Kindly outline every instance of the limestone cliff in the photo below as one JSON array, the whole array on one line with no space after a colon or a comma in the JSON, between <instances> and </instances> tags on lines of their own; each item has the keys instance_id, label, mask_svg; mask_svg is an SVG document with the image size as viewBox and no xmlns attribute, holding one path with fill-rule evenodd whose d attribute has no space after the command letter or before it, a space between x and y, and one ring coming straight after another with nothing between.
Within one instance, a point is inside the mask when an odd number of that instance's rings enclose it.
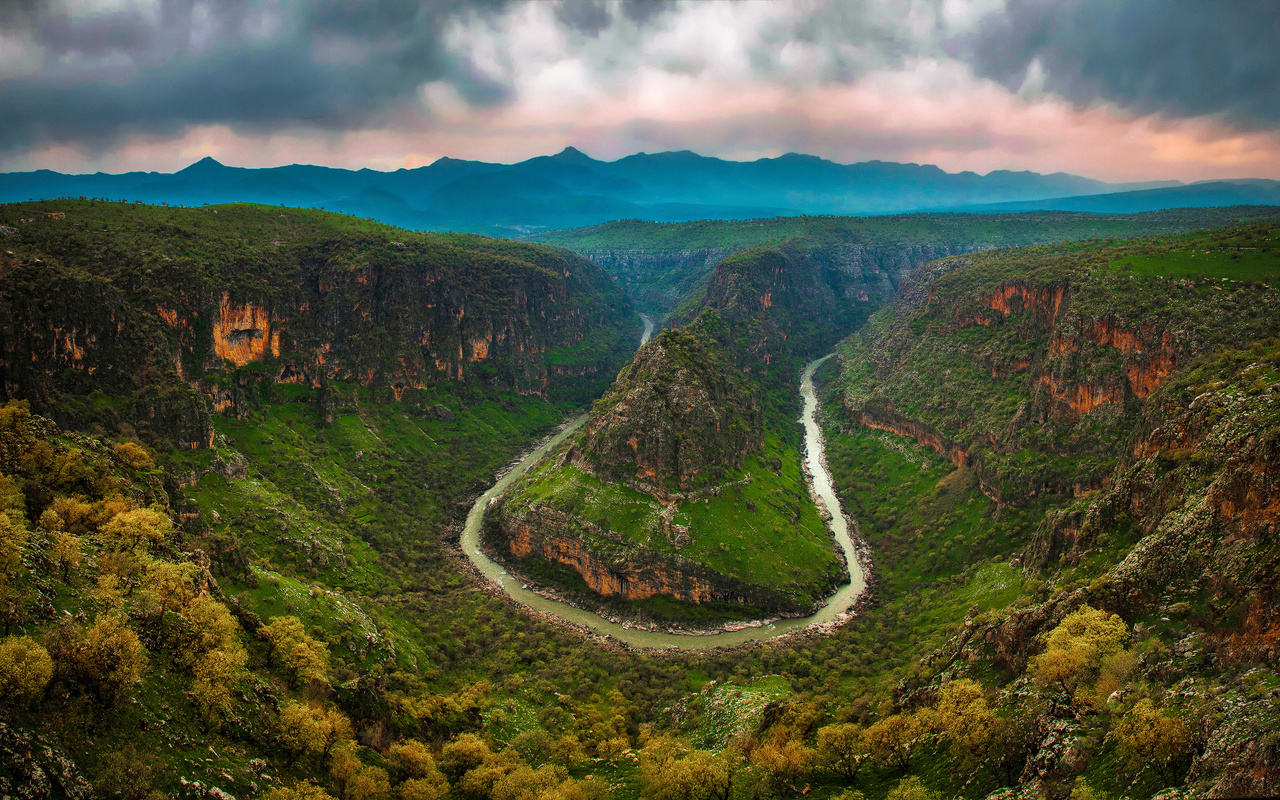
<instances>
[{"instance_id":1,"label":"limestone cliff","mask_svg":"<svg viewBox=\"0 0 1280 800\"><path fill-rule=\"evenodd\" d=\"M633 601L664 597L692 604L718 603L751 608L769 613L796 614L808 612L812 607L776 589L725 575L691 559L634 546L626 537L551 506L501 502L490 510L484 543L490 551L514 557L517 570L525 559L536 559L567 567L575 571L590 590L604 598Z\"/></svg>"},{"instance_id":2,"label":"limestone cliff","mask_svg":"<svg viewBox=\"0 0 1280 800\"><path fill-rule=\"evenodd\" d=\"M933 243L923 244L814 243L801 239L790 244L789 249L801 256L806 268L821 274L835 296L849 303L882 302L890 298L905 275L920 264L942 257L983 249L986 244L944 237ZM722 261L744 248L720 247L699 247L675 250L661 249L587 248L570 245L571 249L595 263L616 278L638 306L665 313L674 311L708 279Z\"/></svg>"},{"instance_id":3,"label":"limestone cliff","mask_svg":"<svg viewBox=\"0 0 1280 800\"><path fill-rule=\"evenodd\" d=\"M42 218L0 257L0 395L30 398L37 408L67 423L138 421L192 448L208 445L208 412L239 415L279 384L301 385L321 395L330 384L356 384L389 401L412 401L416 390L445 386L482 386L582 404L596 396L633 346L636 321L625 298L594 265L565 251L474 236L433 236L353 224L336 215L246 207L214 209L161 209L87 202L67 204L64 219ZM72 400L102 391L128 407ZM116 222L124 207L132 217Z\"/></svg>"},{"instance_id":4,"label":"limestone cliff","mask_svg":"<svg viewBox=\"0 0 1280 800\"><path fill-rule=\"evenodd\" d=\"M1201 282L1134 278L1121 272L1053 263L1036 251L1027 251L1022 270L1009 269L1006 254L984 254L937 261L906 281L897 303L842 347L845 414L856 423L908 435L957 463L969 463L978 474L985 492L1003 502L1018 503L1047 493L1074 496L1102 487L1129 444L1146 403L1180 366L1240 336L1247 340L1267 336L1268 324L1256 304L1277 305L1275 295L1265 292L1242 305Z\"/></svg>"}]
</instances>

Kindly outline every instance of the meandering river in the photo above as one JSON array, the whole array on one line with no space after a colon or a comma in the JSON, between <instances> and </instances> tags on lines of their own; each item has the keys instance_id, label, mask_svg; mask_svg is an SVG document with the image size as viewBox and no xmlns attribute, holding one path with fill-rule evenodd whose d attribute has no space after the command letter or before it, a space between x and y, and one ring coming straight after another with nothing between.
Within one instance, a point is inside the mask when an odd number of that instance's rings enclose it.
<instances>
[{"instance_id":1,"label":"meandering river","mask_svg":"<svg viewBox=\"0 0 1280 800\"><path fill-rule=\"evenodd\" d=\"M806 464L814 492L831 513L829 525L849 567L851 581L834 593L816 613L807 617L776 620L755 626L707 634L683 634L644 630L609 621L596 614L538 594L483 553L479 545L481 524L486 507L540 459L579 429L588 417L583 415L571 422L555 436L524 458L476 501L469 513L461 539L462 549L478 570L514 600L535 610L612 637L629 645L650 648L707 649L763 640L839 621L849 611L865 589L865 576L823 458L824 446L821 430L816 420L817 400L813 384L813 373L829 356L810 362L801 374L800 389L803 400L802 420L805 432ZM645 325L641 345L648 341L654 329L654 321L642 314Z\"/></svg>"}]
</instances>

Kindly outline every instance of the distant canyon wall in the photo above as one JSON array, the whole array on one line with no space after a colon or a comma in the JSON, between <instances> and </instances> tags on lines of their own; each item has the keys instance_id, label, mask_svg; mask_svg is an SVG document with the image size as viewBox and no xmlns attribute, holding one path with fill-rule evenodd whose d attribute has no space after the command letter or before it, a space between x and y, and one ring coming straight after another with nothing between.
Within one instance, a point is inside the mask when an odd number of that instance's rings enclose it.
<instances>
[{"instance_id":1,"label":"distant canyon wall","mask_svg":"<svg viewBox=\"0 0 1280 800\"><path fill-rule=\"evenodd\" d=\"M589 262L563 254L556 272L529 266L513 270L507 263L441 266L428 257L398 264L373 263L354 268L307 265L289 283L252 287L252 276L226 288L202 281L164 283L139 289L35 260L0 255L0 325L0 383L5 395L30 398L35 406L68 423L66 396L103 395L102 408L166 431L184 448L205 447L212 434L208 412L241 416L271 385L296 384L319 392L334 383L356 383L391 400L405 400L415 390L471 382L550 399L583 394L582 403L603 389L635 345L631 332L640 325L624 296Z\"/></svg>"},{"instance_id":2,"label":"distant canyon wall","mask_svg":"<svg viewBox=\"0 0 1280 800\"><path fill-rule=\"evenodd\" d=\"M697 291L721 262L742 249L721 247L706 247L681 250L579 249L573 250L598 265L616 280L640 308L669 313L679 307L682 301ZM875 298L879 303L892 298L901 279L908 271L926 262L946 256L971 252L988 247L957 241L923 245L874 245L852 244L806 247L801 240L792 247L797 252L804 252L815 267L839 275L840 291L844 299L865 301Z\"/></svg>"}]
</instances>

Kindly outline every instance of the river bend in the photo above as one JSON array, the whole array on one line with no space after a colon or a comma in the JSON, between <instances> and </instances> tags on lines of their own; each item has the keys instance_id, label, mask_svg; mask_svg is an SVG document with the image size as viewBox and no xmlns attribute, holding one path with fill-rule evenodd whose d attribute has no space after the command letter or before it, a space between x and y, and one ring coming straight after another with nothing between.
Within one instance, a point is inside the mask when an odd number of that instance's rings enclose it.
<instances>
[{"instance_id":1,"label":"river bend","mask_svg":"<svg viewBox=\"0 0 1280 800\"><path fill-rule=\"evenodd\" d=\"M488 504L553 449L578 430L587 419L585 414L572 421L557 434L523 459L478 499L469 512L461 539L462 550L479 571L512 599L533 609L637 647L700 650L766 640L812 627L838 622L849 611L865 589L865 575L823 457L824 447L821 429L816 420L817 402L812 375L829 355L809 363L801 374L800 390L803 400L802 421L805 433L806 465L814 494L830 512L829 526L845 557L851 580L836 591L817 612L807 617L782 619L763 624L707 634L687 634L644 630L609 621L592 612L538 594L482 552L479 544L482 519ZM647 341L653 330L653 321L644 315L645 329L641 344Z\"/></svg>"}]
</instances>

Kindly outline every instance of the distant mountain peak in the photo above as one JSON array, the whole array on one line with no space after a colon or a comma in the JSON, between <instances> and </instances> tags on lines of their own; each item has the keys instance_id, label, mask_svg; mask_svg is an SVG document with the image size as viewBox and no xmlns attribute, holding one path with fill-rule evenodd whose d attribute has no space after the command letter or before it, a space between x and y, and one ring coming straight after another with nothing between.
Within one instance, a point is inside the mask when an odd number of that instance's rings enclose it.
<instances>
[{"instance_id":1,"label":"distant mountain peak","mask_svg":"<svg viewBox=\"0 0 1280 800\"><path fill-rule=\"evenodd\" d=\"M595 160L576 148L572 146L567 146L562 150L551 158L563 161L585 161L590 162Z\"/></svg>"},{"instance_id":2,"label":"distant mountain peak","mask_svg":"<svg viewBox=\"0 0 1280 800\"><path fill-rule=\"evenodd\" d=\"M788 152L771 160L786 162L802 162L811 163L826 162L827 160L815 155L792 152Z\"/></svg>"},{"instance_id":3,"label":"distant mountain peak","mask_svg":"<svg viewBox=\"0 0 1280 800\"><path fill-rule=\"evenodd\" d=\"M189 174L193 172L205 172L215 170L221 170L227 168L222 163L210 156L205 157L174 174Z\"/></svg>"}]
</instances>

